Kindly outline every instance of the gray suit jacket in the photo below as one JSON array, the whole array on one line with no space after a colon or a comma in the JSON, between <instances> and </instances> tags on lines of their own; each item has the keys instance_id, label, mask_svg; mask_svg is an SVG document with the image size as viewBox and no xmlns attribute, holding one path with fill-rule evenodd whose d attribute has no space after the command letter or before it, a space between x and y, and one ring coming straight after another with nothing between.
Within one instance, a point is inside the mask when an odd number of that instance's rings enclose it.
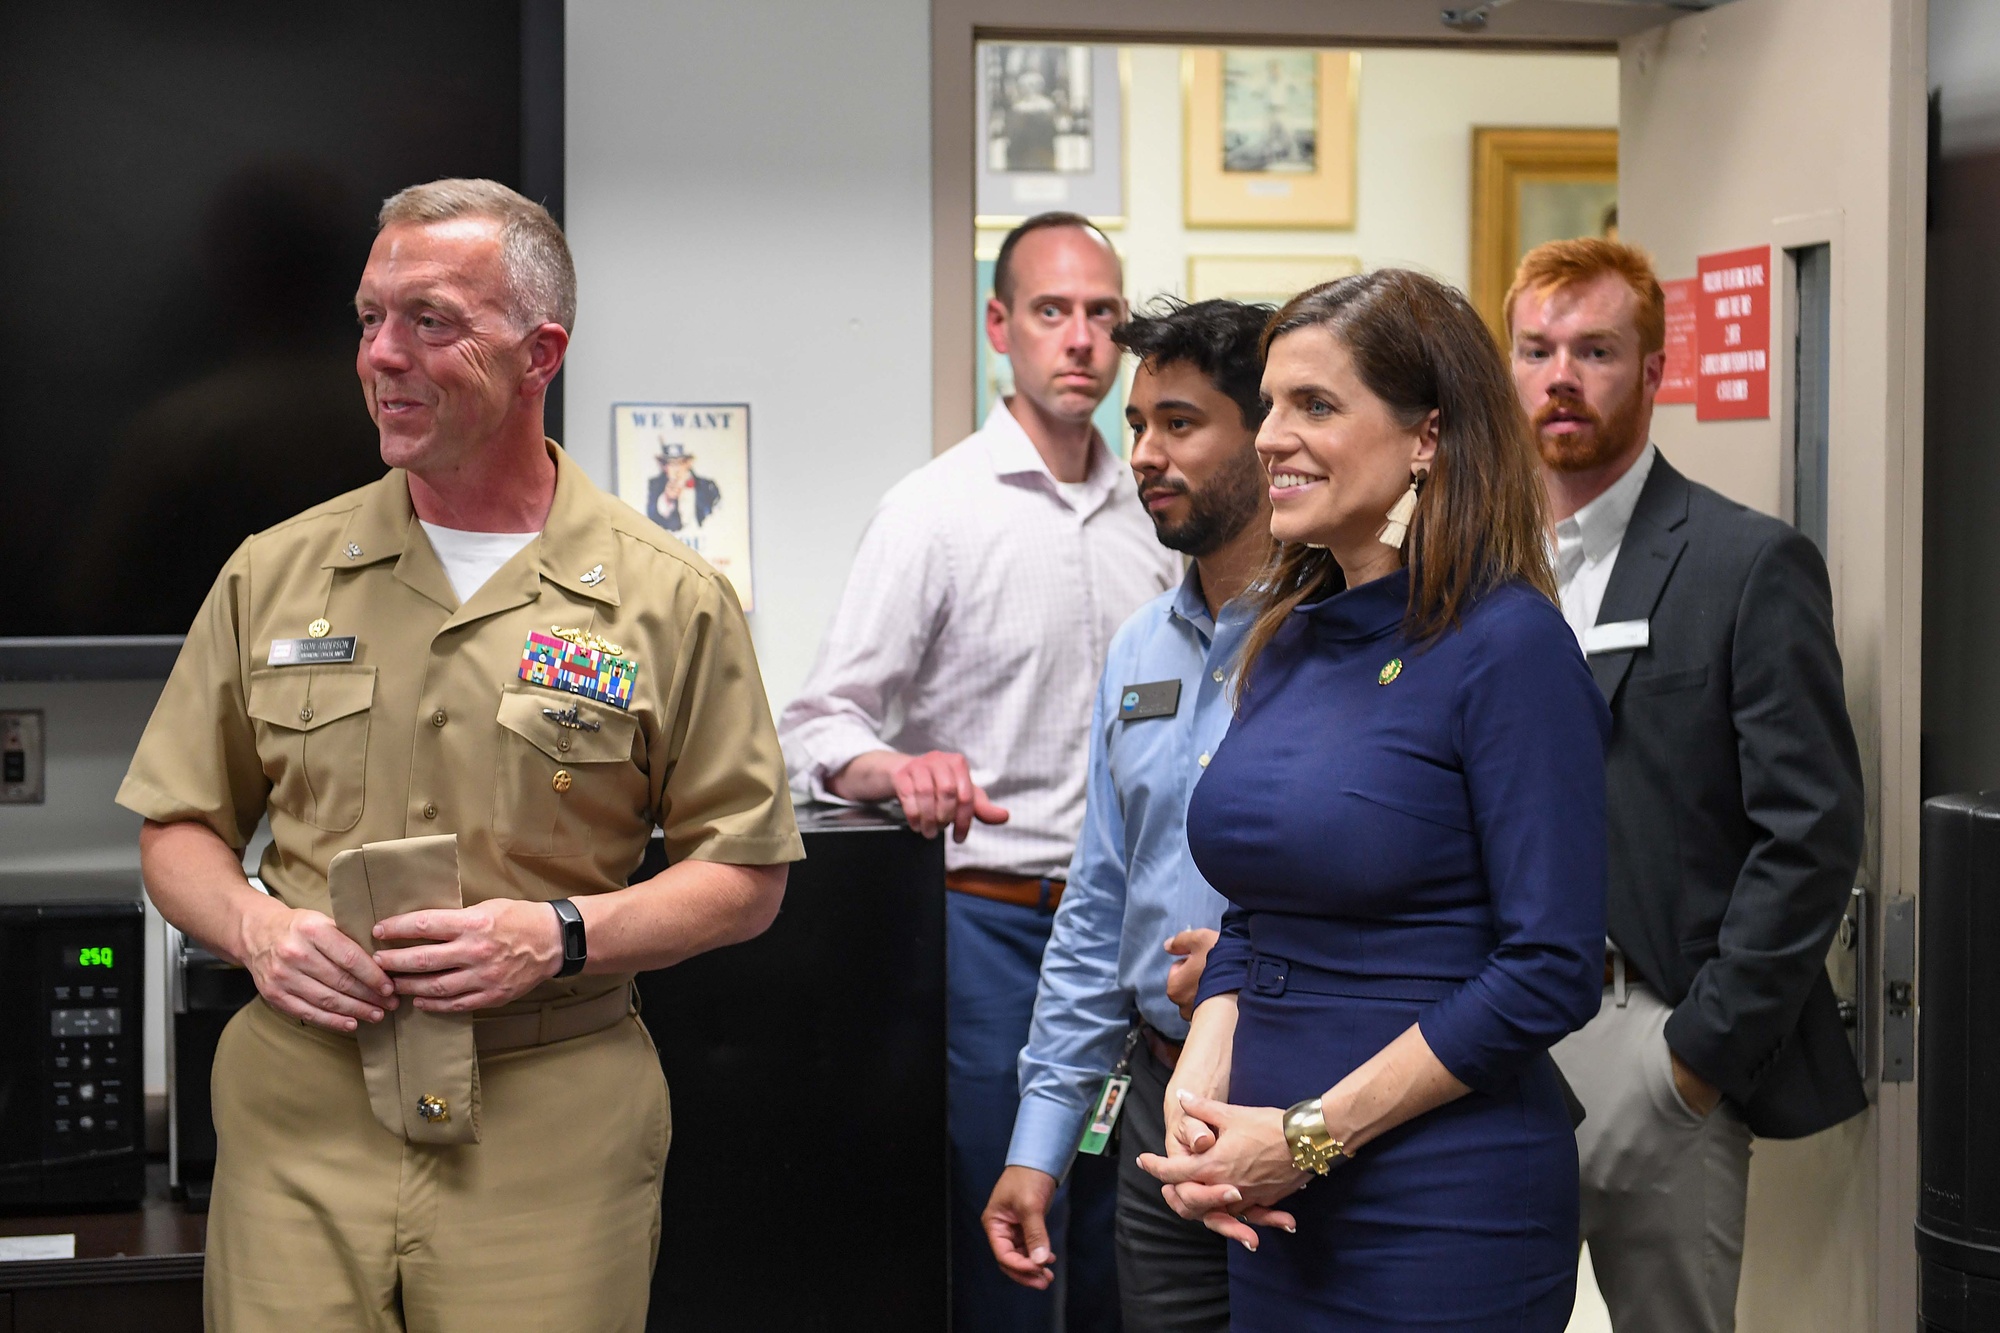
<instances>
[{"instance_id":1,"label":"gray suit jacket","mask_svg":"<svg viewBox=\"0 0 2000 1333\"><path fill-rule=\"evenodd\" d=\"M1607 762L1610 853L1608 929L1639 975L1674 1008L1665 1031L1668 1044L1690 1068L1720 1088L1757 1135L1780 1138L1808 1135L1854 1115L1867 1104L1823 963L1859 865L1864 825L1861 767L1845 703L1826 566L1816 547L1796 530L1689 481L1660 457L1640 495L1603 599L1598 624L1650 619L1649 646L1591 656L1590 666L1614 713Z\"/></svg>"}]
</instances>

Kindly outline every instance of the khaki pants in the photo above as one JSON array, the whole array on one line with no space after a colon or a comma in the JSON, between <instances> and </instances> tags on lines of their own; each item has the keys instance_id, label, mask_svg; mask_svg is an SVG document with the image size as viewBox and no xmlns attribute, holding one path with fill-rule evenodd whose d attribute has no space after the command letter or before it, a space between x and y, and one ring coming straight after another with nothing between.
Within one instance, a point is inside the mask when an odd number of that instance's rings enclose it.
<instances>
[{"instance_id":1,"label":"khaki pants","mask_svg":"<svg viewBox=\"0 0 2000 1333\"><path fill-rule=\"evenodd\" d=\"M1588 1113L1577 1132L1582 1184L1582 1233L1616 1333L1731 1333L1742 1257L1751 1135L1727 1102L1700 1118L1684 1103L1674 1085L1664 1027L1671 1011L1657 995L1641 984L1632 984L1622 1005L1607 986L1596 1019L1555 1047L1551 1053Z\"/></svg>"},{"instance_id":2,"label":"khaki pants","mask_svg":"<svg viewBox=\"0 0 2000 1333\"><path fill-rule=\"evenodd\" d=\"M670 1132L667 1092L652 1041L636 1017L579 1039L480 1058L482 1143L463 1146L411 1146L383 1129L370 1112L355 1041L297 1024L254 1000L227 1025L216 1056L212 1091L219 1152L208 1232L205 1280L206 1322L213 1333L427 1333L643 1329L658 1239L661 1180Z\"/></svg>"}]
</instances>

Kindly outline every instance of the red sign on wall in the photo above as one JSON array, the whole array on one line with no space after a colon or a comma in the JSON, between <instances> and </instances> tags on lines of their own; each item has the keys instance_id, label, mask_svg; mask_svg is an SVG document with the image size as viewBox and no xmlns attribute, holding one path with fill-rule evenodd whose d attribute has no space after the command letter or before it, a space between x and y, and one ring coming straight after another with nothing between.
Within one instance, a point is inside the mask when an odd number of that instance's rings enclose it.
<instances>
[{"instance_id":1,"label":"red sign on wall","mask_svg":"<svg viewBox=\"0 0 2000 1333\"><path fill-rule=\"evenodd\" d=\"M1768 418L1770 401L1771 251L1768 246L1698 257L1696 291L1697 421Z\"/></svg>"},{"instance_id":2,"label":"red sign on wall","mask_svg":"<svg viewBox=\"0 0 2000 1333\"><path fill-rule=\"evenodd\" d=\"M1656 397L1657 403L1695 403L1697 398L1696 313L1695 307L1697 278L1662 281L1661 285L1665 299L1665 368L1662 382Z\"/></svg>"}]
</instances>

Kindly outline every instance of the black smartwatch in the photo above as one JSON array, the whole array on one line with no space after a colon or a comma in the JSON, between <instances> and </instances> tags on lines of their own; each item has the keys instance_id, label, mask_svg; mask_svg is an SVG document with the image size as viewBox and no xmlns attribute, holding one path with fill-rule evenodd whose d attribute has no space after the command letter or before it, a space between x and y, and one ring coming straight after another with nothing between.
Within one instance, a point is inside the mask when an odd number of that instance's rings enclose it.
<instances>
[{"instance_id":1,"label":"black smartwatch","mask_svg":"<svg viewBox=\"0 0 2000 1333\"><path fill-rule=\"evenodd\" d=\"M583 969L587 960L587 948L585 926L582 916L570 899L560 899L550 903L560 923L563 949L563 963L555 976L559 978L575 975Z\"/></svg>"}]
</instances>

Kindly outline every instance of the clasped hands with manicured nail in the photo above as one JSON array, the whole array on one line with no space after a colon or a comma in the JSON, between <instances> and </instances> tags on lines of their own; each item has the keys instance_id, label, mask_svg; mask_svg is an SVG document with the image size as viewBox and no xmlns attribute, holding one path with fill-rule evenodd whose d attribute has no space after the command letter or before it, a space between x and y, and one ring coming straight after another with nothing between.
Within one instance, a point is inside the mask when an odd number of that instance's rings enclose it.
<instances>
[{"instance_id":1,"label":"clasped hands with manicured nail","mask_svg":"<svg viewBox=\"0 0 2000 1333\"><path fill-rule=\"evenodd\" d=\"M1275 1226L1294 1233L1296 1217L1272 1206L1302 1188L1312 1177L1294 1167L1283 1129L1283 1112L1280 1108L1236 1106L1177 1088L1168 1107L1167 1155L1140 1154L1137 1164L1163 1182L1162 1193L1169 1206L1182 1218L1202 1221L1207 1227L1256 1251L1259 1226Z\"/></svg>"}]
</instances>

